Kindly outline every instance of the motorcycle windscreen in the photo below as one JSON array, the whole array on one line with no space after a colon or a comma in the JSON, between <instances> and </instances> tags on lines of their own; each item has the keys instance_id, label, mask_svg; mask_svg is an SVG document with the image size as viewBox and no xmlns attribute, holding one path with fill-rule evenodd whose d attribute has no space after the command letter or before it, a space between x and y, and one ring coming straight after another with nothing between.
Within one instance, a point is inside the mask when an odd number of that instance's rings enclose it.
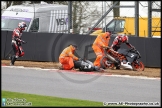
<instances>
[{"instance_id":1,"label":"motorcycle windscreen","mask_svg":"<svg viewBox=\"0 0 162 108\"><path fill-rule=\"evenodd\" d=\"M132 63L137 57L138 55L134 53L128 52L130 53L127 53L126 57L128 61L128 62Z\"/></svg>"}]
</instances>

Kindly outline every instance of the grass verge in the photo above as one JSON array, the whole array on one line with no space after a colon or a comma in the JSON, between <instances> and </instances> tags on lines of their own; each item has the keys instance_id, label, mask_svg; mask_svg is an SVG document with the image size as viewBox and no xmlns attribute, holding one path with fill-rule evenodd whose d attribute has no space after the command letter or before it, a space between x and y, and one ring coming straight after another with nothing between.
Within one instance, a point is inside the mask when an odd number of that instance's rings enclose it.
<instances>
[{"instance_id":1,"label":"grass verge","mask_svg":"<svg viewBox=\"0 0 162 108\"><path fill-rule=\"evenodd\" d=\"M2 104L1 107L2 105L3 107L5 102L5 106L95 106L95 107L99 106L103 106L103 102L99 102L84 100L73 99L63 98L49 96L45 96L32 94L21 93L17 92L5 91L1 91Z\"/></svg>"}]
</instances>

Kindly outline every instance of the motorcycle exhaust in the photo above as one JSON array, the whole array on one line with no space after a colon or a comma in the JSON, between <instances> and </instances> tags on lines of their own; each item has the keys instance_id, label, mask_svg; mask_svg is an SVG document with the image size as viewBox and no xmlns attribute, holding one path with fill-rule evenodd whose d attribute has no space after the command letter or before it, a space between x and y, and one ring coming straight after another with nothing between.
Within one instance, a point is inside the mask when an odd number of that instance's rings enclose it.
<instances>
[{"instance_id":1,"label":"motorcycle exhaust","mask_svg":"<svg viewBox=\"0 0 162 108\"><path fill-rule=\"evenodd\" d=\"M117 63L119 62L116 60L115 61L115 57L114 59L111 55L107 54L108 59L109 59L114 62Z\"/></svg>"},{"instance_id":2,"label":"motorcycle exhaust","mask_svg":"<svg viewBox=\"0 0 162 108\"><path fill-rule=\"evenodd\" d=\"M121 67L125 68L123 69L128 69L133 70L133 69L129 62L125 63L121 62Z\"/></svg>"}]
</instances>

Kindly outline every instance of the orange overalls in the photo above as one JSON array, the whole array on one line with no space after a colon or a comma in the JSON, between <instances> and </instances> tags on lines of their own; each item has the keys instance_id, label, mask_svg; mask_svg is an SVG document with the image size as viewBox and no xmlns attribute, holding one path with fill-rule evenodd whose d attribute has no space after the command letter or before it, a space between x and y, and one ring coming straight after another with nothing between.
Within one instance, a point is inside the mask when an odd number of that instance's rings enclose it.
<instances>
[{"instance_id":1,"label":"orange overalls","mask_svg":"<svg viewBox=\"0 0 162 108\"><path fill-rule=\"evenodd\" d=\"M96 55L97 56L95 62L94 60L94 65L100 67L100 61L103 56L104 56L104 52L102 46L103 46L107 47L109 44L110 36L107 35L106 33L101 33L103 34L99 34L96 38L92 46L93 49ZM109 37L107 38L106 39L107 36Z\"/></svg>"},{"instance_id":2,"label":"orange overalls","mask_svg":"<svg viewBox=\"0 0 162 108\"><path fill-rule=\"evenodd\" d=\"M62 68L65 70L71 70L74 66L74 60L78 60L78 57L75 56L74 53L75 50L71 44L70 46L69 46L63 50L59 57L59 62L62 64Z\"/></svg>"}]
</instances>

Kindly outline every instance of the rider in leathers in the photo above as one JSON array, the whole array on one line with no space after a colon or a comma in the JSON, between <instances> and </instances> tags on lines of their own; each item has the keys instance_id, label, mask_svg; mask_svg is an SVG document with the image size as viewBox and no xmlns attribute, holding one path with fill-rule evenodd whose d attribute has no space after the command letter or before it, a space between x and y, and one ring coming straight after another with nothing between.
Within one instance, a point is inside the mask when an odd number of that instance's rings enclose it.
<instances>
[{"instance_id":1,"label":"rider in leathers","mask_svg":"<svg viewBox=\"0 0 162 108\"><path fill-rule=\"evenodd\" d=\"M128 36L124 34L125 35L120 35L116 36L111 46L111 47L114 51L118 51L116 50L120 49L120 45L123 43L125 43L128 47L132 48L136 48L135 47L131 45L128 41ZM116 64L114 65L116 65L116 69L120 69L120 65Z\"/></svg>"},{"instance_id":2,"label":"rider in leathers","mask_svg":"<svg viewBox=\"0 0 162 108\"><path fill-rule=\"evenodd\" d=\"M23 54L25 54L23 49L21 45L23 42L23 44L26 43L25 41L21 40L22 33L23 29L24 31L26 26L27 27L26 23L24 22L22 22L18 24L18 28L16 28L13 30L12 37L12 43L11 41L12 48L14 52L14 53L15 54L10 57L11 61L10 65L14 65L14 63L18 57L21 57L25 55Z\"/></svg>"},{"instance_id":3,"label":"rider in leathers","mask_svg":"<svg viewBox=\"0 0 162 108\"><path fill-rule=\"evenodd\" d=\"M133 48L135 47L131 45L128 41L128 36L124 34L125 35L120 35L116 36L111 46L111 48L115 51L116 51L121 47L119 46L123 43L125 43L128 47Z\"/></svg>"}]
</instances>

